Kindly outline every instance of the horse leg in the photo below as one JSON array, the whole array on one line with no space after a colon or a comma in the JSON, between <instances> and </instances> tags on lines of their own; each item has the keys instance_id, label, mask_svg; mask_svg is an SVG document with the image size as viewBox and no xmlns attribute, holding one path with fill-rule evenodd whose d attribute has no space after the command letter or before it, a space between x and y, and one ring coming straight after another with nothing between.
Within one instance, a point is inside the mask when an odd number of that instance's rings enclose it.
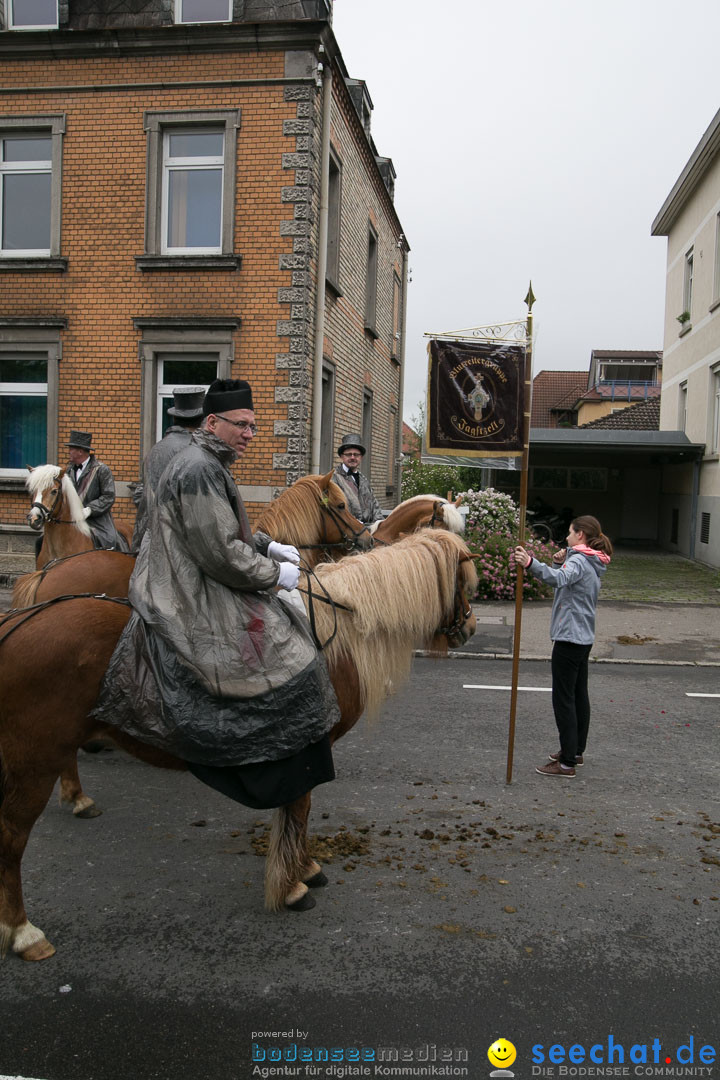
<instances>
[{"instance_id":1,"label":"horse leg","mask_svg":"<svg viewBox=\"0 0 720 1080\"><path fill-rule=\"evenodd\" d=\"M305 911L315 906L315 902L308 892L308 884L312 881L316 884L324 884L315 880L322 872L318 864L310 858L307 845L307 825L312 796L308 793L293 802L276 810L273 818L266 867L265 892L265 905L267 910L277 911L284 907L294 911Z\"/></svg>"},{"instance_id":2,"label":"horse leg","mask_svg":"<svg viewBox=\"0 0 720 1080\"><path fill-rule=\"evenodd\" d=\"M31 829L47 803L57 778L57 773L29 770L24 774L6 769L0 792L0 955L4 955L9 948L24 960L37 961L51 957L57 951L47 940L43 931L29 923L23 902L21 876L21 861Z\"/></svg>"},{"instance_id":3,"label":"horse leg","mask_svg":"<svg viewBox=\"0 0 720 1080\"><path fill-rule=\"evenodd\" d=\"M64 769L60 777L60 788L59 799L61 805L65 803L72 804L74 817L89 819L99 816L103 813L96 805L91 797L84 793L79 776L77 761L77 757L73 756L71 764Z\"/></svg>"}]
</instances>

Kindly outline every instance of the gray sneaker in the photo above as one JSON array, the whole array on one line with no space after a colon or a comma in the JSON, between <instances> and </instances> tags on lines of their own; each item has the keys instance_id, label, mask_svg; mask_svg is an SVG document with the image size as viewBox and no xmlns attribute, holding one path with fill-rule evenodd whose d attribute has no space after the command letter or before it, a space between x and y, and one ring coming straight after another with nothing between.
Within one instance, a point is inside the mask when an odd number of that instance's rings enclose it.
<instances>
[{"instance_id":1,"label":"gray sneaker","mask_svg":"<svg viewBox=\"0 0 720 1080\"><path fill-rule=\"evenodd\" d=\"M559 762L561 757L560 752L556 752L548 755L550 761ZM575 759L575 764L579 767L584 765L584 760L583 755L577 755Z\"/></svg>"}]
</instances>

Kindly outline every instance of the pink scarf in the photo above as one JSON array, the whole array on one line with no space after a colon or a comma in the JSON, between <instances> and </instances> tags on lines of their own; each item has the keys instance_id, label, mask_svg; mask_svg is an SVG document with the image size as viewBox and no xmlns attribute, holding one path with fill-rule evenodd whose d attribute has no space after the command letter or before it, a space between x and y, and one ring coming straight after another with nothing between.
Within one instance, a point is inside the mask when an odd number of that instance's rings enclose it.
<instances>
[{"instance_id":1,"label":"pink scarf","mask_svg":"<svg viewBox=\"0 0 720 1080\"><path fill-rule=\"evenodd\" d=\"M604 552L590 547L584 544L580 544L568 549L568 554L573 551L581 553L588 556L597 556L603 564L609 564L612 558Z\"/></svg>"}]
</instances>

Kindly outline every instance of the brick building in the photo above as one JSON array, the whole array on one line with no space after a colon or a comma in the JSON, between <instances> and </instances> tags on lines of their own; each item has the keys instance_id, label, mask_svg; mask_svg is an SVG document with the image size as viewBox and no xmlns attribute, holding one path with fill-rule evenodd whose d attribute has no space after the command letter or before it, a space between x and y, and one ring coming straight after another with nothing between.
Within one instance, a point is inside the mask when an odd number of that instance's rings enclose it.
<instances>
[{"instance_id":1,"label":"brick building","mask_svg":"<svg viewBox=\"0 0 720 1080\"><path fill-rule=\"evenodd\" d=\"M91 430L98 455L112 468L118 488L117 518L131 519L130 487L149 448L162 434L173 385L209 383L213 377L244 377L252 381L259 431L236 476L251 515L305 472L330 469L341 435L360 430L368 446L367 468L380 503L390 508L399 496L407 244L393 204L393 161L378 155L370 130L372 103L365 83L349 77L332 30L332 0L0 0L0 207L0 526L7 547L22 539L27 503L24 465L64 461L70 428Z\"/></svg>"}]
</instances>

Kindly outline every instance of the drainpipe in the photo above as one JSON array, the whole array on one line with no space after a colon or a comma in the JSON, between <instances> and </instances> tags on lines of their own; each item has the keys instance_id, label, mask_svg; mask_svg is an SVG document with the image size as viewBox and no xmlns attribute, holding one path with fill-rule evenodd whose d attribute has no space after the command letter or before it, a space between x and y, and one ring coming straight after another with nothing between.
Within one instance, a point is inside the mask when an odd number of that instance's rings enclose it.
<instances>
[{"instance_id":1,"label":"drainpipe","mask_svg":"<svg viewBox=\"0 0 720 1080\"><path fill-rule=\"evenodd\" d=\"M690 514L689 540L690 546L689 557L695 559L696 538L697 528L697 517L699 501L699 483L701 462L700 458L696 458L693 464L693 471Z\"/></svg>"},{"instance_id":2,"label":"drainpipe","mask_svg":"<svg viewBox=\"0 0 720 1080\"><path fill-rule=\"evenodd\" d=\"M403 458L402 448L403 444L403 421L404 399L405 368L406 334L408 281L408 250L405 238L401 233L399 242L402 246L402 275L400 343L401 347L400 354L399 404L397 422L395 479L396 505L401 501L402 493L401 489Z\"/></svg>"},{"instance_id":3,"label":"drainpipe","mask_svg":"<svg viewBox=\"0 0 720 1080\"><path fill-rule=\"evenodd\" d=\"M325 285L327 266L327 255L329 192L330 133L332 94L332 72L329 60L323 66L322 85L323 96L321 141L319 231L318 242L315 321L314 328L315 338L312 401L311 448L311 473L318 474L320 470L322 411L322 373L325 318Z\"/></svg>"}]
</instances>

